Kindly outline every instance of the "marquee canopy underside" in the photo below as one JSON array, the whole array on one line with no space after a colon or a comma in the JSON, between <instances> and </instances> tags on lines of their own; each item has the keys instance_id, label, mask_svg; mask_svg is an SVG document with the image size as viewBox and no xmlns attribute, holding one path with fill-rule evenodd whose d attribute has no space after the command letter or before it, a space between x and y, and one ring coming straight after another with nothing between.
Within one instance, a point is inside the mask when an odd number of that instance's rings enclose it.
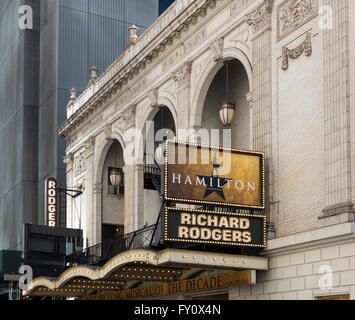
<instances>
[{"instance_id":1,"label":"marquee canopy underside","mask_svg":"<svg viewBox=\"0 0 355 320\"><path fill-rule=\"evenodd\" d=\"M208 268L223 270L268 270L267 258L255 256L244 256L231 254L208 252L173 249L166 249L161 251L141 250L132 250L121 253L110 260L103 266L95 269L84 266L75 266L70 268L64 272L55 280L51 280L44 278L37 278L30 282L26 289L22 292L24 296L45 296L78 297L86 296L97 293L109 293L124 289L131 288L142 282L168 282L186 279L193 276L200 271Z\"/></svg>"}]
</instances>

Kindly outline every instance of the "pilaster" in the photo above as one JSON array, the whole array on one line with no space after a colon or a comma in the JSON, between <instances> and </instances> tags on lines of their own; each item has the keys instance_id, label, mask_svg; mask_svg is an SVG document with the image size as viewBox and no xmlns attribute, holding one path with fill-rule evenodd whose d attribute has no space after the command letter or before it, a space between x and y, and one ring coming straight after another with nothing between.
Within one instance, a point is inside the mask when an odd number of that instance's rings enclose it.
<instances>
[{"instance_id":1,"label":"pilaster","mask_svg":"<svg viewBox=\"0 0 355 320\"><path fill-rule=\"evenodd\" d=\"M191 76L192 62L188 61L179 70L173 73L172 78L176 82L177 90L177 111L178 109L177 118L177 129L189 129L189 124L190 106L189 108L190 100ZM188 137L177 137L180 139L184 140Z\"/></svg>"},{"instance_id":2,"label":"pilaster","mask_svg":"<svg viewBox=\"0 0 355 320\"><path fill-rule=\"evenodd\" d=\"M138 229L142 228L144 225L144 171L144 165L142 164L135 164L135 189L135 215L136 219L135 224L135 228Z\"/></svg>"},{"instance_id":3,"label":"pilaster","mask_svg":"<svg viewBox=\"0 0 355 320\"><path fill-rule=\"evenodd\" d=\"M253 32L252 43L253 79L252 97L249 98L253 105L253 149L265 152L265 173L266 177L265 196L265 201L266 205L265 212L268 218L268 226L273 230L273 218L269 203L270 199L272 169L271 165L272 153L272 83L271 79L272 75L272 44L271 21L271 16L273 8L273 0L264 0L264 2L252 12L247 15L247 22L251 27Z\"/></svg>"},{"instance_id":4,"label":"pilaster","mask_svg":"<svg viewBox=\"0 0 355 320\"><path fill-rule=\"evenodd\" d=\"M325 166L326 182L326 207L322 210L323 214L319 218L319 222L321 226L354 221L355 216L351 194L351 170L350 107L350 79L349 70L350 66L349 37L350 30L349 25L349 0L323 0L323 5L329 6L332 10L333 18L333 27L323 30L324 78L325 140L325 146L326 162Z\"/></svg>"},{"instance_id":5,"label":"pilaster","mask_svg":"<svg viewBox=\"0 0 355 320\"><path fill-rule=\"evenodd\" d=\"M101 195L102 185L98 186L93 186L94 159L95 141L95 137L90 137L84 144L85 155L86 159L86 166L85 191L85 203L84 207L85 209L81 214L87 216L82 218L86 223L85 230L86 228L86 236L89 240L88 245L91 246L101 242ZM95 207L100 204L100 211ZM100 193L96 194L99 189ZM99 204L95 203L98 202Z\"/></svg>"}]
</instances>

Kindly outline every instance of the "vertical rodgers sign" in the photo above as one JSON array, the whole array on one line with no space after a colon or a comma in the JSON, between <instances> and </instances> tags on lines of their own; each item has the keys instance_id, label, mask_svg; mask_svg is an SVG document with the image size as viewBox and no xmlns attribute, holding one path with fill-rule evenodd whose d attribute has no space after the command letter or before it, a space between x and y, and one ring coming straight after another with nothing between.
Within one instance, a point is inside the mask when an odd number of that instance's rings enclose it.
<instances>
[{"instance_id":1,"label":"vertical rodgers sign","mask_svg":"<svg viewBox=\"0 0 355 320\"><path fill-rule=\"evenodd\" d=\"M259 210L265 209L264 184L264 153L260 152L252 152L240 150L179 142L168 140L165 145L164 191L164 200L180 203L203 204Z\"/></svg>"},{"instance_id":2,"label":"vertical rodgers sign","mask_svg":"<svg viewBox=\"0 0 355 320\"><path fill-rule=\"evenodd\" d=\"M47 223L49 227L56 227L57 209L57 183L56 179L52 178L48 178L45 183L46 183L45 194L46 199L45 204L47 216Z\"/></svg>"}]
</instances>

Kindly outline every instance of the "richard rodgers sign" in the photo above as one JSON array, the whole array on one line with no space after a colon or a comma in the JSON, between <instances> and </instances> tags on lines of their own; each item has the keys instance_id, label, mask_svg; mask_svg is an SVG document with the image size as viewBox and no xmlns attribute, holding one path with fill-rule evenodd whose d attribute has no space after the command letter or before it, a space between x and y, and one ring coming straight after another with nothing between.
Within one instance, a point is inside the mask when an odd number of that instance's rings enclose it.
<instances>
[{"instance_id":1,"label":"richard rodgers sign","mask_svg":"<svg viewBox=\"0 0 355 320\"><path fill-rule=\"evenodd\" d=\"M228 246L261 247L266 247L266 217L262 215L212 212L212 211L195 210L178 208L171 208L165 207L165 241L172 242L187 242Z\"/></svg>"},{"instance_id":2,"label":"richard rodgers sign","mask_svg":"<svg viewBox=\"0 0 355 320\"><path fill-rule=\"evenodd\" d=\"M165 200L180 203L208 204L220 206L230 206L248 209L262 210L265 206L264 197L264 154L260 152L253 152L209 146L183 143L169 140L165 146L164 191L164 196Z\"/></svg>"}]
</instances>

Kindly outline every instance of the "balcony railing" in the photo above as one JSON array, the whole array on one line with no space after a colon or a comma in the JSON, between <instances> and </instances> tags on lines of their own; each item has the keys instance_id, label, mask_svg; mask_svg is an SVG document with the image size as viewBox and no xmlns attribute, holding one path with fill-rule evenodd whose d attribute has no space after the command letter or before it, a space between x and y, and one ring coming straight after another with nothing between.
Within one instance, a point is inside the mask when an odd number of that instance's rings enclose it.
<instances>
[{"instance_id":1,"label":"balcony railing","mask_svg":"<svg viewBox=\"0 0 355 320\"><path fill-rule=\"evenodd\" d=\"M161 238L161 213L156 224L144 227L143 228L127 234L121 238L119 238L103 242L74 253L66 257L66 264L68 267L76 265L101 266L102 265L115 256L120 253L128 250L157 248L159 246Z\"/></svg>"}]
</instances>

